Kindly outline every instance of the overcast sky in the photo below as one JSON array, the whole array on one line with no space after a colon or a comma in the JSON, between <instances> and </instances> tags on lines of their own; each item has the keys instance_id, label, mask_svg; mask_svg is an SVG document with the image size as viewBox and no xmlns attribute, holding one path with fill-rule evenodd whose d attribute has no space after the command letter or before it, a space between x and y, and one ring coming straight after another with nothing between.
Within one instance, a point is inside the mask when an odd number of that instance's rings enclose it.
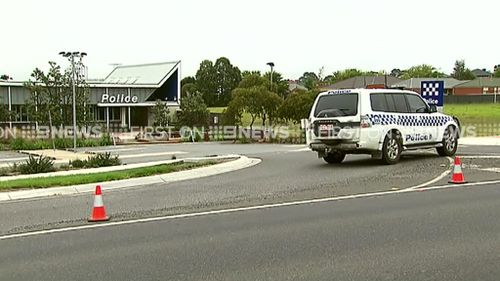
<instances>
[{"instance_id":1,"label":"overcast sky","mask_svg":"<svg viewBox=\"0 0 500 281\"><path fill-rule=\"evenodd\" d=\"M0 74L9 74L16 80L26 80L35 67L46 68L48 60L68 64L57 55L60 50L83 51L89 53L85 61L89 68L89 78L102 78L112 70L111 63L134 64L182 60L182 76L194 75L201 61L226 56L242 70L268 70L267 62L274 61L277 69L287 78L296 79L305 71L316 71L324 65L326 75L336 70L353 67L368 70L380 70L403 69L417 64L428 63L447 73L451 72L455 59L465 59L467 67L492 69L495 64L500 64L500 0L477 0L473 1L435 0L406 1L400 0L324 0L282 1L260 0L183 0L169 1L89 0L85 1L27 0L12 0L1 3Z\"/></svg>"}]
</instances>

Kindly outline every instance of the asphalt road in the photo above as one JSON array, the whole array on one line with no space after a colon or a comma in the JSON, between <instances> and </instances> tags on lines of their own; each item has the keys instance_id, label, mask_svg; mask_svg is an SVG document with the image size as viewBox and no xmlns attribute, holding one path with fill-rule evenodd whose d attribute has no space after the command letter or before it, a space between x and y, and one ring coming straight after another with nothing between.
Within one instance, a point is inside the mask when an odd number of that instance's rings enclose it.
<instances>
[{"instance_id":1,"label":"asphalt road","mask_svg":"<svg viewBox=\"0 0 500 281\"><path fill-rule=\"evenodd\" d=\"M168 184L163 184L109 191L104 194L104 200L109 213L114 221L157 216L255 205L270 203L364 193L406 188L423 183L437 176L448 169L449 161L434 154L422 153L405 156L400 164L391 166L382 165L366 156L349 156L342 165L328 165L311 152L299 152L296 148L285 150L271 150L277 146L249 146L250 152L246 155L263 158L262 163L250 168L216 176ZM0 203L0 233L14 233L74 225L86 224L94 197L90 194L79 195ZM231 150L241 149L246 146L226 146Z\"/></svg>"},{"instance_id":2,"label":"asphalt road","mask_svg":"<svg viewBox=\"0 0 500 281\"><path fill-rule=\"evenodd\" d=\"M134 224L27 237L0 241L0 280L242 280L468 280L499 280L500 269L500 185L495 186L457 187L445 190L420 192L239 212Z\"/></svg>"},{"instance_id":3,"label":"asphalt road","mask_svg":"<svg viewBox=\"0 0 500 281\"><path fill-rule=\"evenodd\" d=\"M300 151L297 146L261 145L209 145L191 145L192 154L201 153L240 153L264 159L262 163L254 167L222 175L174 183L129 188L105 192L104 199L108 212L115 221L247 206L272 203L401 189L421 184L436 177L448 169L448 160L430 152L416 153L407 153L400 164L391 166L382 165L366 156L349 156L342 165L329 165L316 158L315 153ZM85 195L64 196L0 203L0 234L16 233L86 224L92 205L93 197L90 193ZM500 167L499 159L464 159L466 179L472 182L484 180L500 179L500 173L480 170L481 167ZM462 155L483 155L487 153L499 155L500 149L496 147L467 147L460 150ZM446 184L448 177L435 184ZM160 151L163 147L150 147ZM168 149L178 150L175 146Z\"/></svg>"}]
</instances>

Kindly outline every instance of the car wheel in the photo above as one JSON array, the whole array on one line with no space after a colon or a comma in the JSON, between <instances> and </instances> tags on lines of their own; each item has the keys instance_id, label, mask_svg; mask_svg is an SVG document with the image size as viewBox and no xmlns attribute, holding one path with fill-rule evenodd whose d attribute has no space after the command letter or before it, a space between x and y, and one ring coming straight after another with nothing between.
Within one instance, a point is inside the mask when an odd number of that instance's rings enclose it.
<instances>
[{"instance_id":1,"label":"car wheel","mask_svg":"<svg viewBox=\"0 0 500 281\"><path fill-rule=\"evenodd\" d=\"M458 146L458 141L457 130L452 126L448 126L445 131L443 135L442 144L442 146L437 148L437 151L440 156L452 156L456 153Z\"/></svg>"},{"instance_id":2,"label":"car wheel","mask_svg":"<svg viewBox=\"0 0 500 281\"><path fill-rule=\"evenodd\" d=\"M338 164L342 162L345 158L346 154L341 152L331 152L333 153L328 153L327 156L325 156L323 157L324 161L325 161L330 164Z\"/></svg>"},{"instance_id":3,"label":"car wheel","mask_svg":"<svg viewBox=\"0 0 500 281\"><path fill-rule=\"evenodd\" d=\"M382 159L383 163L390 165L398 163L400 159L402 151L402 146L401 135L398 133L391 132L389 133L388 133L384 140L382 151Z\"/></svg>"}]
</instances>

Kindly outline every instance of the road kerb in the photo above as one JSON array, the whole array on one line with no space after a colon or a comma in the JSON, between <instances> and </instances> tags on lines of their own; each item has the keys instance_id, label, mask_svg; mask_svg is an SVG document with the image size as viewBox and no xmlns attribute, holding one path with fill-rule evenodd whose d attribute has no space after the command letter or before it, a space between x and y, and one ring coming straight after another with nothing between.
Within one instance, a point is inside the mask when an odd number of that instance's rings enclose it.
<instances>
[{"instance_id":1,"label":"road kerb","mask_svg":"<svg viewBox=\"0 0 500 281\"><path fill-rule=\"evenodd\" d=\"M167 183L200 178L234 171L250 167L259 164L262 160L243 156L229 155L224 157L230 158L239 158L235 160L205 167L159 175L101 183L103 190L111 190L135 187L140 188L152 184ZM72 186L37 189L23 190L7 192L0 192L0 202L14 200L40 198L45 197L76 194L89 193L94 192L96 183L87 184ZM215 159L223 159L224 156L208 158L206 160Z\"/></svg>"}]
</instances>

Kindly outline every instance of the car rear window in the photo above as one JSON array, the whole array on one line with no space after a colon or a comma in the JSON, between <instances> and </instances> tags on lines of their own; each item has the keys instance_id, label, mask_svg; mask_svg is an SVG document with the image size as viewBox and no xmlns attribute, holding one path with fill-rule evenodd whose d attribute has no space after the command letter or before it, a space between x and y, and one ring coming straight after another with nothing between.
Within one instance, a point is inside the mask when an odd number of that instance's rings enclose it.
<instances>
[{"instance_id":1,"label":"car rear window","mask_svg":"<svg viewBox=\"0 0 500 281\"><path fill-rule=\"evenodd\" d=\"M314 116L317 117L332 117L353 116L358 113L358 93L342 93L340 94L331 94L320 96L315 109Z\"/></svg>"}]
</instances>

